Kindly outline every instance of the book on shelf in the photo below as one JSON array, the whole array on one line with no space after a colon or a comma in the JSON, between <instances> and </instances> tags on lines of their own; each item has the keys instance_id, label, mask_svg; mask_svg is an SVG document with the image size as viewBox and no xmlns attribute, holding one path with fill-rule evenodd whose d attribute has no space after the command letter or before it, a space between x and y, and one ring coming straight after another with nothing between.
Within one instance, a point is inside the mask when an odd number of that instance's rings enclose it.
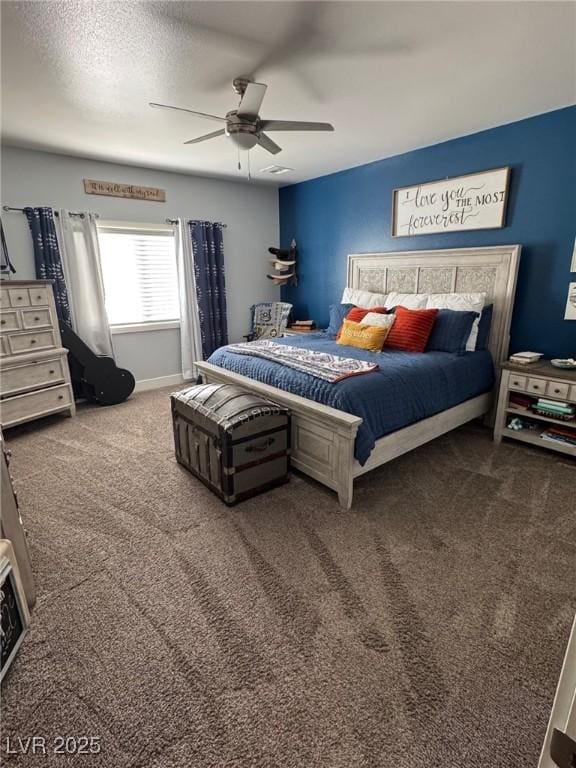
<instances>
[{"instance_id":1,"label":"book on shelf","mask_svg":"<svg viewBox=\"0 0 576 768\"><path fill-rule=\"evenodd\" d=\"M523 410L528 411L530 407L534 404L533 398L517 393L512 393L509 398L508 403L509 407L514 408L518 410Z\"/></svg>"},{"instance_id":2,"label":"book on shelf","mask_svg":"<svg viewBox=\"0 0 576 768\"><path fill-rule=\"evenodd\" d=\"M540 438L546 441L566 445L571 447L576 448L576 438L572 439L571 438L552 434L548 432L545 432L540 435Z\"/></svg>"},{"instance_id":3,"label":"book on shelf","mask_svg":"<svg viewBox=\"0 0 576 768\"><path fill-rule=\"evenodd\" d=\"M572 406L568 405L549 405L538 402L533 407L539 411L540 411L554 415L574 416L576 412L576 408Z\"/></svg>"},{"instance_id":4,"label":"book on shelf","mask_svg":"<svg viewBox=\"0 0 576 768\"><path fill-rule=\"evenodd\" d=\"M314 325L315 324L313 320L295 320L292 324L293 326L300 327L313 327Z\"/></svg>"},{"instance_id":5,"label":"book on shelf","mask_svg":"<svg viewBox=\"0 0 576 768\"><path fill-rule=\"evenodd\" d=\"M549 433L555 434L571 438L572 439L576 439L576 432L574 428L567 427L563 426L555 425L548 429Z\"/></svg>"},{"instance_id":6,"label":"book on shelf","mask_svg":"<svg viewBox=\"0 0 576 768\"><path fill-rule=\"evenodd\" d=\"M563 406L567 406L570 408L576 408L576 406L565 403L560 400L547 400L543 397L538 397L538 405L549 405L556 406L560 405Z\"/></svg>"}]
</instances>

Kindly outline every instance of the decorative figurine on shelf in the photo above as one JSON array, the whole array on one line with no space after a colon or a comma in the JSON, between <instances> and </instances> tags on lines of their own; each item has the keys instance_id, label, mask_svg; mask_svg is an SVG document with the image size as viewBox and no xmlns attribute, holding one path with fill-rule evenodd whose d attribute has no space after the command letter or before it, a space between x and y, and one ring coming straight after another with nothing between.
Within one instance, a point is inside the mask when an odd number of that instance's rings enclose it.
<instances>
[{"instance_id":1,"label":"decorative figurine on shelf","mask_svg":"<svg viewBox=\"0 0 576 768\"><path fill-rule=\"evenodd\" d=\"M296 266L297 255L296 240L292 239L289 249L280 249L271 247L267 250L274 256L270 261L275 271L271 274L267 274L267 278L279 285L297 285Z\"/></svg>"}]
</instances>

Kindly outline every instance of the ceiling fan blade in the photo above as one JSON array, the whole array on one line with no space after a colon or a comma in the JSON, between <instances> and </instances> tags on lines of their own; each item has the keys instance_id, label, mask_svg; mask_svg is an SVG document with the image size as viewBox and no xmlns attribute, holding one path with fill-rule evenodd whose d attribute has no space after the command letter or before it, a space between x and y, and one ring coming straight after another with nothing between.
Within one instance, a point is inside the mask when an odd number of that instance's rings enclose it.
<instances>
[{"instance_id":1,"label":"ceiling fan blade","mask_svg":"<svg viewBox=\"0 0 576 768\"><path fill-rule=\"evenodd\" d=\"M287 121L267 120L262 120L260 123L261 128L268 131L334 131L334 127L330 123L312 122Z\"/></svg>"},{"instance_id":2,"label":"ceiling fan blade","mask_svg":"<svg viewBox=\"0 0 576 768\"><path fill-rule=\"evenodd\" d=\"M267 88L266 84L250 82L247 85L237 110L237 116L245 118L257 118Z\"/></svg>"},{"instance_id":3,"label":"ceiling fan blade","mask_svg":"<svg viewBox=\"0 0 576 768\"><path fill-rule=\"evenodd\" d=\"M281 151L281 147L264 134L260 134L258 138L258 145L262 147L272 154L276 154Z\"/></svg>"},{"instance_id":4,"label":"ceiling fan blade","mask_svg":"<svg viewBox=\"0 0 576 768\"><path fill-rule=\"evenodd\" d=\"M198 143L220 136L225 135L225 129L222 129L206 134L196 138L183 142L185 144L194 144Z\"/></svg>"},{"instance_id":5,"label":"ceiling fan blade","mask_svg":"<svg viewBox=\"0 0 576 768\"><path fill-rule=\"evenodd\" d=\"M215 121L220 122L226 122L226 118L224 118L209 114L175 106L157 103L150 102L149 106L154 108L167 109L177 111L185 112L196 116Z\"/></svg>"}]
</instances>

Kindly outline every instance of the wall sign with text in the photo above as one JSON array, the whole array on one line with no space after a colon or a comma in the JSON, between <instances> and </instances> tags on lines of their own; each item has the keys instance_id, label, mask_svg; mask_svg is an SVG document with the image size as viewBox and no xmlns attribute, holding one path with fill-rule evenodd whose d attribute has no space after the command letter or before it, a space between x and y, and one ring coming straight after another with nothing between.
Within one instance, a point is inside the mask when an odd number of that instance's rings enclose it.
<instances>
[{"instance_id":1,"label":"wall sign with text","mask_svg":"<svg viewBox=\"0 0 576 768\"><path fill-rule=\"evenodd\" d=\"M84 190L86 194L92 194L116 197L162 202L166 202L166 193L164 189L133 185L102 181L88 179L84 179Z\"/></svg>"},{"instance_id":2,"label":"wall sign with text","mask_svg":"<svg viewBox=\"0 0 576 768\"><path fill-rule=\"evenodd\" d=\"M393 207L392 236L397 237L481 229L500 228L504 226L510 172L510 168L504 167L498 169L430 182L415 186L396 189L393 193Z\"/></svg>"}]
</instances>

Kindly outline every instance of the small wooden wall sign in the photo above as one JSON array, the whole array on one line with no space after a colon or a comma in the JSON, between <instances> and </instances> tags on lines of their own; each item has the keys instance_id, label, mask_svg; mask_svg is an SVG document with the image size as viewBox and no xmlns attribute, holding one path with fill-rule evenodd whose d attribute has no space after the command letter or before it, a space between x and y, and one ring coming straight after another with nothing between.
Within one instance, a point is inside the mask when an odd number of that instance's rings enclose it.
<instances>
[{"instance_id":1,"label":"small wooden wall sign","mask_svg":"<svg viewBox=\"0 0 576 768\"><path fill-rule=\"evenodd\" d=\"M499 228L504 227L510 171L508 166L487 171L396 189L393 193L393 207L392 236L397 237L430 234L434 233Z\"/></svg>"},{"instance_id":2,"label":"small wooden wall sign","mask_svg":"<svg viewBox=\"0 0 576 768\"><path fill-rule=\"evenodd\" d=\"M165 189L102 181L87 179L83 179L85 194L91 194L151 201L162 202L166 202L166 194Z\"/></svg>"}]
</instances>

